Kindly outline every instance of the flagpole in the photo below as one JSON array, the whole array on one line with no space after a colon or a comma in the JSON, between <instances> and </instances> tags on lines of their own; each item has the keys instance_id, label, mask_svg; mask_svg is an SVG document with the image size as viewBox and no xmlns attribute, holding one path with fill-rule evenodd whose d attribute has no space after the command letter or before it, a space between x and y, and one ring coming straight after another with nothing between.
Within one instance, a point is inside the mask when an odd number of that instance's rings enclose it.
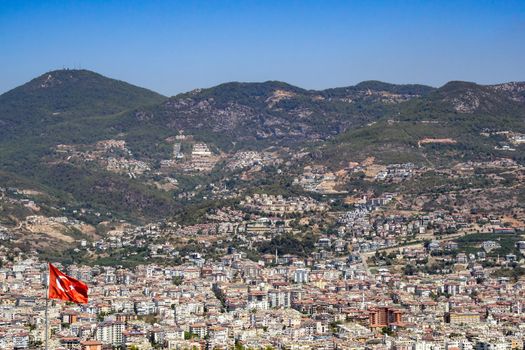
<instances>
[{"instance_id":1,"label":"flagpole","mask_svg":"<svg viewBox=\"0 0 525 350\"><path fill-rule=\"evenodd\" d=\"M48 266L48 272L46 281L46 297L45 316L45 350L48 350L48 335L49 331L48 312L49 292L49 275L50 277L49 269L49 263Z\"/></svg>"}]
</instances>

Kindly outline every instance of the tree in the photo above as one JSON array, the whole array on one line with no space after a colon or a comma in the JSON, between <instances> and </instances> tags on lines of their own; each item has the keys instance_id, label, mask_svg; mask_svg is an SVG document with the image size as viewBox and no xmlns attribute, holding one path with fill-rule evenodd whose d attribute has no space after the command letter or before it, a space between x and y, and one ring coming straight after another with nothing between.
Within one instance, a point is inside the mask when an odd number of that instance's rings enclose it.
<instances>
[{"instance_id":1,"label":"tree","mask_svg":"<svg viewBox=\"0 0 525 350\"><path fill-rule=\"evenodd\" d=\"M416 267L411 264L407 264L403 269L405 275L410 276L414 275L417 271Z\"/></svg>"},{"instance_id":2,"label":"tree","mask_svg":"<svg viewBox=\"0 0 525 350\"><path fill-rule=\"evenodd\" d=\"M394 333L390 327L384 327L381 329L381 333L385 335L392 336Z\"/></svg>"},{"instance_id":3,"label":"tree","mask_svg":"<svg viewBox=\"0 0 525 350\"><path fill-rule=\"evenodd\" d=\"M172 284L178 286L180 286L183 282L183 278L184 280L183 276L174 276L172 279Z\"/></svg>"}]
</instances>

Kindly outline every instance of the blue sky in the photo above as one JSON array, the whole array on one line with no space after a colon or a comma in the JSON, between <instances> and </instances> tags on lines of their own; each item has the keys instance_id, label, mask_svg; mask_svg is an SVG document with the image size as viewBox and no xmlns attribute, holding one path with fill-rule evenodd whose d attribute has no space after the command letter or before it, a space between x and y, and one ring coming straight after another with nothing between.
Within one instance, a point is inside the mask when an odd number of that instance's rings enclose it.
<instances>
[{"instance_id":1,"label":"blue sky","mask_svg":"<svg viewBox=\"0 0 525 350\"><path fill-rule=\"evenodd\" d=\"M169 95L201 87L207 87L229 81L255 81L280 80L306 88L318 89L349 85L371 79L397 83L420 83L439 86L450 80L464 80L486 83L525 80L525 0L477 1L381 1L283 0L249 1L163 1L159 0L49 1L0 0L0 92L4 92L47 71L64 67L88 69Z\"/></svg>"}]
</instances>

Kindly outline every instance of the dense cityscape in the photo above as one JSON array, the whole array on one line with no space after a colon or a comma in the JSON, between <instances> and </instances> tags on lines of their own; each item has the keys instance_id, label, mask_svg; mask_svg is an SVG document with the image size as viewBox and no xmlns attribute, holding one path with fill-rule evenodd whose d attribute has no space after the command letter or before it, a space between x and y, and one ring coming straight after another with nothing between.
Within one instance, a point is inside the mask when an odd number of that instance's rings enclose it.
<instances>
[{"instance_id":1,"label":"dense cityscape","mask_svg":"<svg viewBox=\"0 0 525 350\"><path fill-rule=\"evenodd\" d=\"M350 194L319 183L340 181L343 172L323 173L308 166L293 182L309 191L300 197L256 193L242 197L233 205L208 210L201 223L187 224L164 220L140 226L121 220L111 220L104 235L89 234L91 225L81 220L90 212L86 208L74 209L62 208L65 217L30 215L15 228L1 226L2 256L0 272L0 340L0 348L28 349L42 346L45 334L46 260L33 248L22 249L13 242L23 239L22 232L46 232L75 246L69 252L73 259L57 266L71 276L89 285L89 304L81 304L52 300L49 309L50 346L54 349L93 349L116 348L143 349L430 349L522 349L525 329L524 211L518 206L506 213L507 209L479 210L473 201L466 206L456 202L452 209L415 210L415 203L429 195L385 192L378 196L368 193ZM373 166L368 162L352 164L344 173L366 173L371 183L388 182L398 185L436 170L403 163L385 167ZM463 164L447 172L451 178L478 167L514 173L520 178L524 168L507 158L496 162ZM36 212L40 205L30 191L17 188L1 188L3 205L19 205ZM262 156L248 152L239 172L249 172L260 166ZM87 234L75 239L63 233L74 228ZM459 193L445 193L446 197L458 200ZM317 200L305 194L326 193ZM345 206L333 198L345 198ZM113 142L120 150L124 144ZM235 155L235 165L242 159ZM278 165L284 161L273 158Z\"/></svg>"},{"instance_id":2,"label":"dense cityscape","mask_svg":"<svg viewBox=\"0 0 525 350\"><path fill-rule=\"evenodd\" d=\"M251 1L229 0L113 0L93 1L19 0L0 3L0 350L525 350L525 0L277 0Z\"/></svg>"}]
</instances>

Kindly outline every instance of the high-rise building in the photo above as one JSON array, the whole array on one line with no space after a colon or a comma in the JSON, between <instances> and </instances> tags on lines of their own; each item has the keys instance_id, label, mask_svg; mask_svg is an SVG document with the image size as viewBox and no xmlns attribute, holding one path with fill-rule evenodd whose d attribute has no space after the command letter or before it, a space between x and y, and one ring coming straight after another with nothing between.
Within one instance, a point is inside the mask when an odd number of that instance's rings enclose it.
<instances>
[{"instance_id":1,"label":"high-rise building","mask_svg":"<svg viewBox=\"0 0 525 350\"><path fill-rule=\"evenodd\" d=\"M308 277L309 273L308 269L301 268L297 268L299 269L296 269L293 276L295 284L296 283L300 283L298 284L304 283L308 283L309 279Z\"/></svg>"},{"instance_id":2,"label":"high-rise building","mask_svg":"<svg viewBox=\"0 0 525 350\"><path fill-rule=\"evenodd\" d=\"M120 322L101 322L97 327L97 340L98 340L105 344L110 344L115 346L123 344L123 335L122 335L124 328L124 323Z\"/></svg>"},{"instance_id":3,"label":"high-rise building","mask_svg":"<svg viewBox=\"0 0 525 350\"><path fill-rule=\"evenodd\" d=\"M388 307L377 307L369 310L369 324L370 328L381 328L385 327L398 326L402 324L402 311L400 310Z\"/></svg>"}]
</instances>

